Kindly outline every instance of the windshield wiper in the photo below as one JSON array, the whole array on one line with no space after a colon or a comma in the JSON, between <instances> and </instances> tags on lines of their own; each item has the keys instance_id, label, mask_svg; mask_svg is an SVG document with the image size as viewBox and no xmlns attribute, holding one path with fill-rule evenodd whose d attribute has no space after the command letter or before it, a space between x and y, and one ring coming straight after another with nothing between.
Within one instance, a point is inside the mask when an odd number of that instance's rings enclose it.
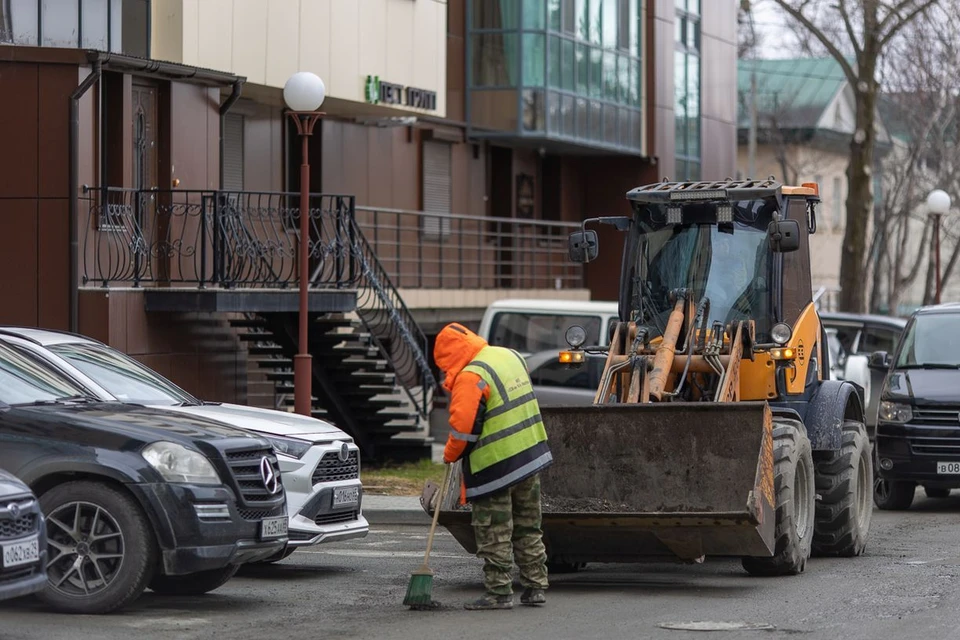
<instances>
[{"instance_id":1,"label":"windshield wiper","mask_svg":"<svg viewBox=\"0 0 960 640\"><path fill-rule=\"evenodd\" d=\"M908 364L895 367L895 369L945 369L949 370L954 369L960 369L960 365L943 363L922 363L918 364Z\"/></svg>"},{"instance_id":2,"label":"windshield wiper","mask_svg":"<svg viewBox=\"0 0 960 640\"><path fill-rule=\"evenodd\" d=\"M43 406L63 404L71 402L87 403L96 401L92 398L85 395L75 395L73 396L66 396L48 400L38 400L31 402L23 403L19 403L10 406Z\"/></svg>"}]
</instances>

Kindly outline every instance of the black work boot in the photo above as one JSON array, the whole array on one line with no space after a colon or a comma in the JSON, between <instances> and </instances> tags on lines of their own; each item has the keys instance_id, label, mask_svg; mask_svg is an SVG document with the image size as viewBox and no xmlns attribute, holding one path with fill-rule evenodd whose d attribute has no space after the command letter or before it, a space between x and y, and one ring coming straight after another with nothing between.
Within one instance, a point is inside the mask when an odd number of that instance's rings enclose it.
<instances>
[{"instance_id":1,"label":"black work boot","mask_svg":"<svg viewBox=\"0 0 960 640\"><path fill-rule=\"evenodd\" d=\"M520 600L522 604L531 606L545 604L546 600L544 590L537 588L526 588L522 594Z\"/></svg>"},{"instance_id":2,"label":"black work boot","mask_svg":"<svg viewBox=\"0 0 960 640\"><path fill-rule=\"evenodd\" d=\"M464 604L464 608L468 610L504 610L513 608L513 595L499 595L490 593L486 593L478 599Z\"/></svg>"}]
</instances>

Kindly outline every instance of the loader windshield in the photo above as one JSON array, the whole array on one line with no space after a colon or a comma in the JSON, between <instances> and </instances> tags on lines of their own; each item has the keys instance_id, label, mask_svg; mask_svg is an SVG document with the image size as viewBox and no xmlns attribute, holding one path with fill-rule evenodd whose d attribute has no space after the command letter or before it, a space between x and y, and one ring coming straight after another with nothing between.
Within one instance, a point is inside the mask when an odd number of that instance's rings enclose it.
<instances>
[{"instance_id":1,"label":"loader windshield","mask_svg":"<svg viewBox=\"0 0 960 640\"><path fill-rule=\"evenodd\" d=\"M633 228L631 259L628 277L631 316L651 329L654 335L661 333L674 306L669 294L678 289L686 289L691 300L698 304L705 298L709 299L708 325L751 319L756 321L757 338L762 341L771 326L771 254L766 229L767 220L750 219L735 215L735 222L722 225L711 223L660 225L644 223L642 217Z\"/></svg>"}]
</instances>

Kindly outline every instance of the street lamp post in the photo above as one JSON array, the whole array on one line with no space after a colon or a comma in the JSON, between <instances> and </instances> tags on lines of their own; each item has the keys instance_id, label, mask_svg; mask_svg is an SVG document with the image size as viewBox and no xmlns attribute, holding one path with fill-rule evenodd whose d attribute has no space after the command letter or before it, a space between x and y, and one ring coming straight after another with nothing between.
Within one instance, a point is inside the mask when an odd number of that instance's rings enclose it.
<instances>
[{"instance_id":1,"label":"street lamp post","mask_svg":"<svg viewBox=\"0 0 960 640\"><path fill-rule=\"evenodd\" d=\"M298 352L294 359L294 392L296 413L306 416L312 415L312 358L309 352L308 315L309 311L309 262L310 220L309 193L310 189L309 140L315 125L323 113L318 110L325 99L325 85L317 75L309 72L298 72L291 76L284 85L283 96L288 109L287 113L294 121L301 139L302 155L300 186L299 293L299 329Z\"/></svg>"},{"instance_id":2,"label":"street lamp post","mask_svg":"<svg viewBox=\"0 0 960 640\"><path fill-rule=\"evenodd\" d=\"M951 205L951 198L945 191L936 189L929 194L926 201L929 212L933 219L933 228L935 263L935 304L941 304L941 289L942 285L941 272L940 233L942 216L946 214L949 210Z\"/></svg>"}]
</instances>

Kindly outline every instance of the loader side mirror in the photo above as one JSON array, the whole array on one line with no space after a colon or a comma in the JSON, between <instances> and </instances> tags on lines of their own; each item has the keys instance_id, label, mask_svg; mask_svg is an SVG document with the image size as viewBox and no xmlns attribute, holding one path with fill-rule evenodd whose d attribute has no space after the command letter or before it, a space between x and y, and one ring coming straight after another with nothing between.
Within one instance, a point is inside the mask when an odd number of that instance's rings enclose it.
<instances>
[{"instance_id":1,"label":"loader side mirror","mask_svg":"<svg viewBox=\"0 0 960 640\"><path fill-rule=\"evenodd\" d=\"M592 230L574 232L570 234L568 242L569 256L572 261L578 263L586 263L591 261L597 257L598 253L598 237L596 231Z\"/></svg>"},{"instance_id":2,"label":"loader side mirror","mask_svg":"<svg viewBox=\"0 0 960 640\"><path fill-rule=\"evenodd\" d=\"M890 365L890 357L887 351L875 351L869 355L868 367L871 369L884 371L888 369Z\"/></svg>"},{"instance_id":3,"label":"loader side mirror","mask_svg":"<svg viewBox=\"0 0 960 640\"><path fill-rule=\"evenodd\" d=\"M768 235L770 242L772 251L776 253L783 253L797 251L800 247L800 227L798 222L794 220L773 220L768 226Z\"/></svg>"}]
</instances>

